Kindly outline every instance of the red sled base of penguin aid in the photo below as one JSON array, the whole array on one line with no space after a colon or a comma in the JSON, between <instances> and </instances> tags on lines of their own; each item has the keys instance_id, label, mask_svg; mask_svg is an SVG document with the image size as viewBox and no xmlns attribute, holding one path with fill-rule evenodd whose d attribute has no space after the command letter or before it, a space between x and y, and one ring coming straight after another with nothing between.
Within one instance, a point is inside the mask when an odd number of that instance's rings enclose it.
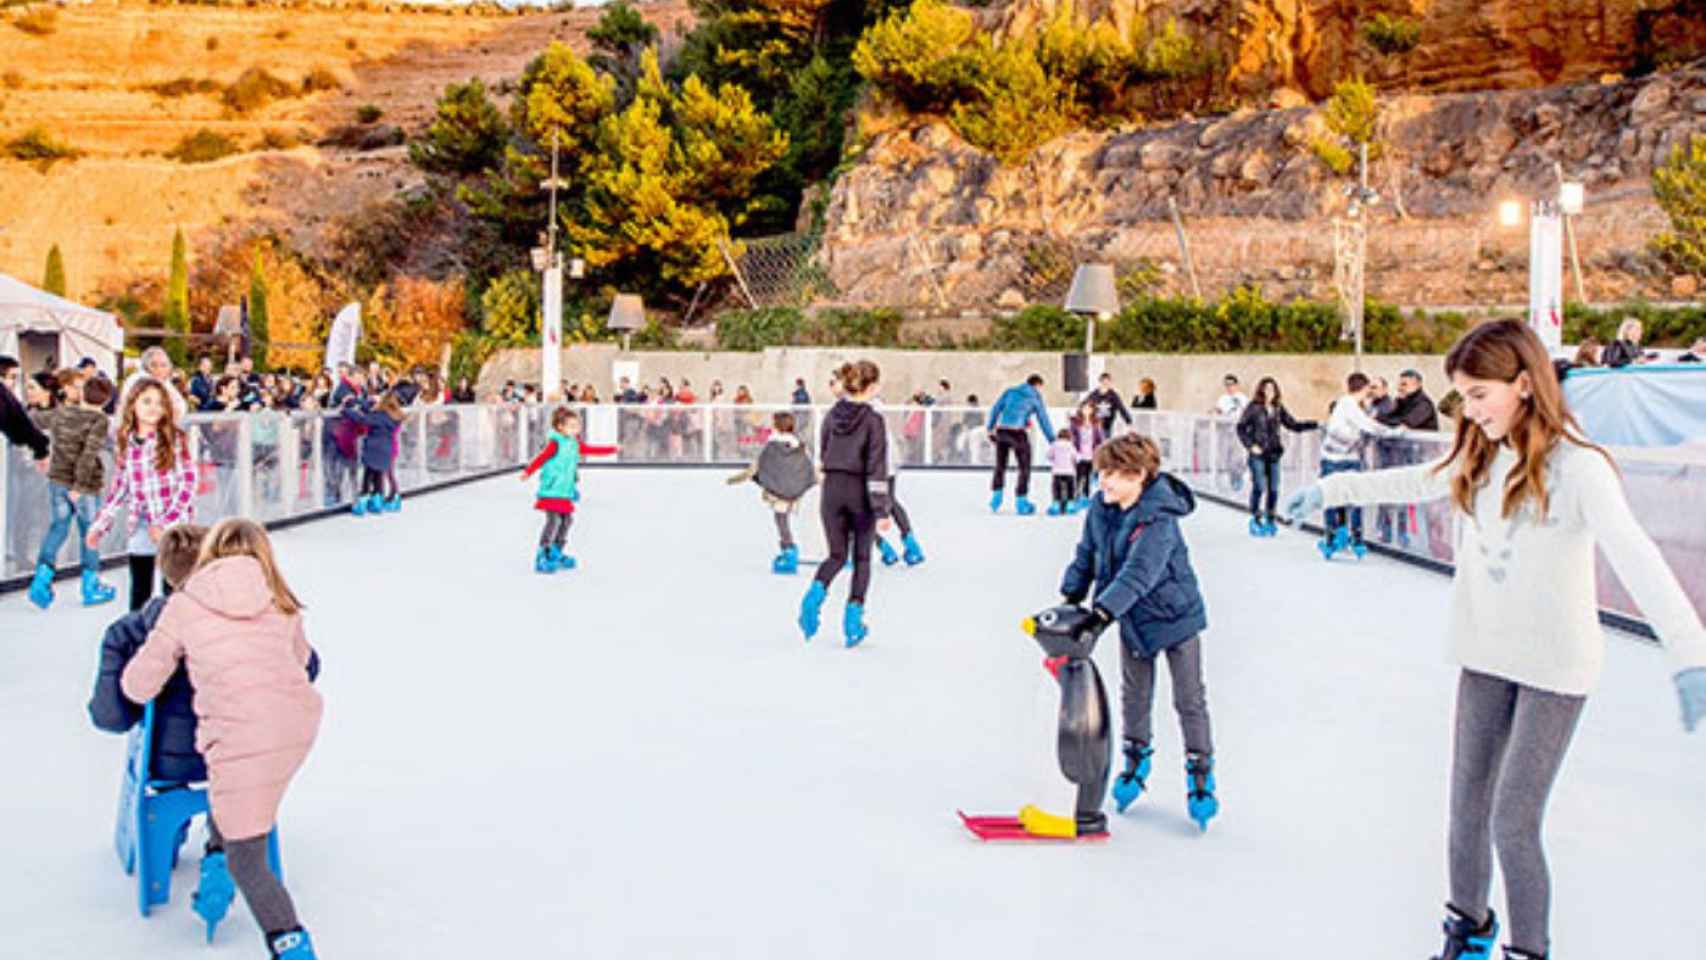
<instances>
[{"instance_id":1,"label":"red sled base of penguin aid","mask_svg":"<svg viewBox=\"0 0 1706 960\"><path fill-rule=\"evenodd\" d=\"M966 828L980 840L1006 842L1036 842L1056 844L1082 842L1105 841L1110 836L1106 831L1077 835L1056 835L1030 832L1021 821L1019 817L1007 815L971 815L961 811L956 811Z\"/></svg>"}]
</instances>

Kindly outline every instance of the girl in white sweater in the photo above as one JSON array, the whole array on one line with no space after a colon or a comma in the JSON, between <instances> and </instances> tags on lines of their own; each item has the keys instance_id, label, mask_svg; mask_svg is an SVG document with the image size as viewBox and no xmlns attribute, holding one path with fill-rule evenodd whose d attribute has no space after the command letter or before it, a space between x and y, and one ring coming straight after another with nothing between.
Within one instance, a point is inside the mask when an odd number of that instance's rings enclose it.
<instances>
[{"instance_id":1,"label":"girl in white sweater","mask_svg":"<svg viewBox=\"0 0 1706 960\"><path fill-rule=\"evenodd\" d=\"M1672 655L1685 728L1691 731L1706 713L1706 629L1652 541L1635 522L1610 455L1586 440L1569 412L1541 341L1524 323L1507 320L1485 323L1462 337L1446 358L1446 370L1464 400L1451 453L1434 463L1362 474L1335 474L1288 498L1284 511L1296 520L1320 508L1355 503L1417 503L1448 496L1462 515L1453 586L1451 630L1455 657L1461 665L1450 797L1450 888L1442 960L1489 958L1500 929L1489 902L1494 848L1505 878L1510 926L1506 960L1543 960L1547 957L1550 881L1541 840L1544 808L1587 697L1597 683L1604 651L1595 598L1595 546L1603 551Z\"/></svg>"}]
</instances>

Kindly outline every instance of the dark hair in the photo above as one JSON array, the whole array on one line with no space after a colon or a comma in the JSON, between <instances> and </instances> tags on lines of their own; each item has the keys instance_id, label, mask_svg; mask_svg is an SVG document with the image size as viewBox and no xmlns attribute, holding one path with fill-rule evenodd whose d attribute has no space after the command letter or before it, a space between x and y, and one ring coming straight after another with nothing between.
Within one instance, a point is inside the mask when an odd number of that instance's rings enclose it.
<instances>
[{"instance_id":1,"label":"dark hair","mask_svg":"<svg viewBox=\"0 0 1706 960\"><path fill-rule=\"evenodd\" d=\"M868 360L861 360L844 364L836 370L835 377L842 385L844 390L849 393L861 393L880 380L880 370L876 364Z\"/></svg>"},{"instance_id":2,"label":"dark hair","mask_svg":"<svg viewBox=\"0 0 1706 960\"><path fill-rule=\"evenodd\" d=\"M99 377L91 377L83 384L83 397L85 402L96 407L104 407L113 395L113 385L108 381Z\"/></svg>"},{"instance_id":3,"label":"dark hair","mask_svg":"<svg viewBox=\"0 0 1706 960\"><path fill-rule=\"evenodd\" d=\"M579 420L579 414L574 410L568 407L558 407L553 413L551 419L551 427L558 430L562 429L562 425L567 423L570 419Z\"/></svg>"},{"instance_id":4,"label":"dark hair","mask_svg":"<svg viewBox=\"0 0 1706 960\"><path fill-rule=\"evenodd\" d=\"M158 545L159 564L165 582L175 589L180 588L195 570L208 528L191 524L178 524L164 530Z\"/></svg>"},{"instance_id":5,"label":"dark hair","mask_svg":"<svg viewBox=\"0 0 1706 960\"><path fill-rule=\"evenodd\" d=\"M778 412L773 415L773 427L777 432L791 434L795 432L797 425L794 415L788 412Z\"/></svg>"},{"instance_id":6,"label":"dark hair","mask_svg":"<svg viewBox=\"0 0 1706 960\"><path fill-rule=\"evenodd\" d=\"M20 363L16 358L9 355L0 355L0 376L3 376L12 370L20 367Z\"/></svg>"},{"instance_id":7,"label":"dark hair","mask_svg":"<svg viewBox=\"0 0 1706 960\"><path fill-rule=\"evenodd\" d=\"M1272 376L1260 378L1255 389L1254 398L1257 403L1263 402L1264 389L1271 386L1272 394L1271 405L1277 407L1281 405L1281 390L1276 380Z\"/></svg>"},{"instance_id":8,"label":"dark hair","mask_svg":"<svg viewBox=\"0 0 1706 960\"><path fill-rule=\"evenodd\" d=\"M1239 383L1239 378L1234 374L1228 372L1223 379L1223 385L1231 385Z\"/></svg>"},{"instance_id":9,"label":"dark hair","mask_svg":"<svg viewBox=\"0 0 1706 960\"><path fill-rule=\"evenodd\" d=\"M1031 386L1039 387L1043 385L1044 381L1043 377L1039 374L1033 373L1026 379L1026 383Z\"/></svg>"},{"instance_id":10,"label":"dark hair","mask_svg":"<svg viewBox=\"0 0 1706 960\"><path fill-rule=\"evenodd\" d=\"M1423 381L1421 373L1411 367L1402 371L1399 375L1399 379L1413 379L1419 383Z\"/></svg>"},{"instance_id":11,"label":"dark hair","mask_svg":"<svg viewBox=\"0 0 1706 960\"><path fill-rule=\"evenodd\" d=\"M1354 372L1348 376L1346 381L1348 392L1355 393L1364 389L1370 382L1368 377L1364 374L1360 372Z\"/></svg>"}]
</instances>

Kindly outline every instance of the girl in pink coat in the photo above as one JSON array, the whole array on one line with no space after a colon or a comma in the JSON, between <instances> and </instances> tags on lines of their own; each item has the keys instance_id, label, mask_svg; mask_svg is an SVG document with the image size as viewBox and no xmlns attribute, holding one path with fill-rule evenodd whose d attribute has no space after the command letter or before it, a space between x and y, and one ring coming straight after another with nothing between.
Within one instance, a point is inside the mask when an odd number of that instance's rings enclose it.
<instances>
[{"instance_id":1,"label":"girl in pink coat","mask_svg":"<svg viewBox=\"0 0 1706 960\"><path fill-rule=\"evenodd\" d=\"M315 956L287 892L268 867L267 841L288 783L305 759L319 727L323 703L305 673L310 651L301 622L301 605L280 574L265 530L251 521L235 518L220 522L207 534L196 570L162 612L159 621L121 676L122 691L133 702L144 703L157 695L182 659L195 689L194 708L198 719L197 746L209 770L210 845L223 845L230 872L263 931L272 956L301 960Z\"/></svg>"}]
</instances>

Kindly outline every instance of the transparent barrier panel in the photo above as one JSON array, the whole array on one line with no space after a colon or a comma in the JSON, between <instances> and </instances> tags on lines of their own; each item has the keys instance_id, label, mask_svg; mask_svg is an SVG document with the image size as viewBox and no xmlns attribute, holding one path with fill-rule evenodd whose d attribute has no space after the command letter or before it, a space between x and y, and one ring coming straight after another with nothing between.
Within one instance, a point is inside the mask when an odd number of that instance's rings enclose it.
<instances>
[{"instance_id":1,"label":"transparent barrier panel","mask_svg":"<svg viewBox=\"0 0 1706 960\"><path fill-rule=\"evenodd\" d=\"M281 519L289 515L291 506L286 499L286 461L296 459L292 453L296 448L293 423L288 416L277 411L265 410L248 414L253 447L250 480L250 493L255 518L264 521Z\"/></svg>"},{"instance_id":2,"label":"transparent barrier panel","mask_svg":"<svg viewBox=\"0 0 1706 960\"><path fill-rule=\"evenodd\" d=\"M196 517L200 523L211 523L227 517L240 515L243 497L238 468L239 447L243 443L244 425L241 419L247 414L190 417L185 430L190 435L198 473L195 506Z\"/></svg>"}]
</instances>

